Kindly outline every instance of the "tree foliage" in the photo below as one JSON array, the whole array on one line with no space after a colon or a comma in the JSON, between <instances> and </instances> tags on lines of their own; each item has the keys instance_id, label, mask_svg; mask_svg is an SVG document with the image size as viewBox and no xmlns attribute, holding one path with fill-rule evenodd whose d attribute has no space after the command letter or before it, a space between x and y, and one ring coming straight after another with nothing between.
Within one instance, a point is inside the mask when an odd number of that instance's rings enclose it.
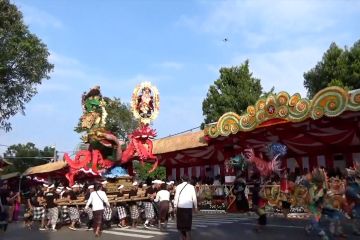
<instances>
[{"instance_id":1,"label":"tree foliage","mask_svg":"<svg viewBox=\"0 0 360 240\"><path fill-rule=\"evenodd\" d=\"M54 154L54 149L48 146L41 150L36 147L34 143L30 142L26 144L21 144L13 145L9 146L4 154L4 158L11 162L13 165L7 166L4 172L10 173L11 172L23 172L30 167L44 164L48 162L53 158Z\"/></svg>"},{"instance_id":2,"label":"tree foliage","mask_svg":"<svg viewBox=\"0 0 360 240\"><path fill-rule=\"evenodd\" d=\"M29 102L33 96L37 93L36 87L40 84L44 78L49 79L49 74L54 66L48 62L49 53L45 44L35 35L30 32L24 23L22 15L15 5L9 3L9 0L1 0L0 3L0 128L6 131L11 130L11 125L8 120L18 112L25 114L25 103Z\"/></svg>"},{"instance_id":3,"label":"tree foliage","mask_svg":"<svg viewBox=\"0 0 360 240\"><path fill-rule=\"evenodd\" d=\"M146 164L143 166L138 161L134 161L133 164L135 170L140 180L141 180L144 182L157 179L162 180L166 180L166 168L162 166L157 167L157 169L151 173L148 173L148 171L152 168L152 164L148 163L144 163Z\"/></svg>"},{"instance_id":4,"label":"tree foliage","mask_svg":"<svg viewBox=\"0 0 360 240\"><path fill-rule=\"evenodd\" d=\"M249 69L249 62L247 59L242 65L229 68L220 68L220 76L209 89L202 106L205 124L215 122L225 113L230 111L242 114L248 106L254 104L258 100L262 93L262 87L259 79L253 77Z\"/></svg>"},{"instance_id":5,"label":"tree foliage","mask_svg":"<svg viewBox=\"0 0 360 240\"><path fill-rule=\"evenodd\" d=\"M106 99L107 103L106 108L107 114L106 124L106 128L118 137L127 140L127 135L138 127L138 121L134 117L130 109L130 105L126 103L122 103L119 98L114 98L113 100L109 99ZM81 119L75 129L75 131L79 133L83 131L81 127Z\"/></svg>"},{"instance_id":6,"label":"tree foliage","mask_svg":"<svg viewBox=\"0 0 360 240\"><path fill-rule=\"evenodd\" d=\"M346 47L343 49L337 46L336 43L332 43L329 48L324 54L321 61L318 62L316 66L307 72L304 73L304 85L308 92L308 97L311 98L319 91L324 88L330 86L338 86L343 87L349 89L353 89L360 88L360 39L349 49Z\"/></svg>"}]
</instances>

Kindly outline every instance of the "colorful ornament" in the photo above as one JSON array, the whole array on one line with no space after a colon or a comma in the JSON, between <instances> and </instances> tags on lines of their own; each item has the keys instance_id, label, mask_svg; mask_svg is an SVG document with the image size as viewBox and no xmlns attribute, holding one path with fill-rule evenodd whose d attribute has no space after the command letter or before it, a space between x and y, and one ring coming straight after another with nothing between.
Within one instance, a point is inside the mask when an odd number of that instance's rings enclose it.
<instances>
[{"instance_id":1,"label":"colorful ornament","mask_svg":"<svg viewBox=\"0 0 360 240\"><path fill-rule=\"evenodd\" d=\"M281 170L281 161L279 161L279 155L274 156L271 161L267 161L259 157L256 157L255 152L254 154L254 149L250 148L244 150L244 155L246 160L251 163L255 164L255 165L260 172L261 176L269 176L272 172L279 173Z\"/></svg>"}]
</instances>

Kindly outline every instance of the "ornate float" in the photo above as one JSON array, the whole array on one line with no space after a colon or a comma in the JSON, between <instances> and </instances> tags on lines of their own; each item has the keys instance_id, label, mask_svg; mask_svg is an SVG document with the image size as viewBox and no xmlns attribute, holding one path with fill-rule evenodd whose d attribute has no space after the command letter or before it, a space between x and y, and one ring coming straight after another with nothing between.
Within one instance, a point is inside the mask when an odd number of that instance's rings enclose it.
<instances>
[{"instance_id":1,"label":"ornate float","mask_svg":"<svg viewBox=\"0 0 360 240\"><path fill-rule=\"evenodd\" d=\"M106 107L110 100L102 96L99 86L94 87L88 92L83 94L82 99L83 114L78 127L84 134L81 139L88 147L88 149L82 150L77 153L74 159L71 159L67 153L63 156L69 167L69 171L65 175L71 185L73 185L75 176L82 172L87 174L91 174L96 176L117 177L128 175L127 169L132 159L139 159L144 165L144 162L155 162L150 172L154 171L158 165L158 159L152 152L153 146L152 139L156 137L156 131L150 127L150 123L158 116L159 110L159 93L156 87L147 82L143 82L136 87L133 93L131 101L132 112L135 118L139 120L139 127L129 135L129 142L124 152L122 150L123 141L119 140L117 136L111 132L106 128L107 114Z\"/></svg>"}]
</instances>

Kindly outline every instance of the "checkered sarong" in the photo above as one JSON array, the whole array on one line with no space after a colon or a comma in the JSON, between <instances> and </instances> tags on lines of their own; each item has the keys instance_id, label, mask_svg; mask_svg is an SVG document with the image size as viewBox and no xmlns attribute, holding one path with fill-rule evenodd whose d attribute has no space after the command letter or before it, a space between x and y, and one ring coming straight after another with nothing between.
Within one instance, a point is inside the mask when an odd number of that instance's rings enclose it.
<instances>
[{"instance_id":1,"label":"checkered sarong","mask_svg":"<svg viewBox=\"0 0 360 240\"><path fill-rule=\"evenodd\" d=\"M47 209L47 218L49 219L50 223L52 226L56 225L58 218L59 212L57 207L53 207L55 208L51 208Z\"/></svg>"},{"instance_id":2,"label":"checkered sarong","mask_svg":"<svg viewBox=\"0 0 360 240\"><path fill-rule=\"evenodd\" d=\"M118 216L120 220L126 218L127 216L126 208L123 206L118 206L117 208Z\"/></svg>"},{"instance_id":3,"label":"checkered sarong","mask_svg":"<svg viewBox=\"0 0 360 240\"><path fill-rule=\"evenodd\" d=\"M78 221L80 219L80 215L78 209L75 207L69 207L69 213L71 221Z\"/></svg>"},{"instance_id":4,"label":"checkered sarong","mask_svg":"<svg viewBox=\"0 0 360 240\"><path fill-rule=\"evenodd\" d=\"M138 219L139 217L139 212L138 207L135 203L134 205L131 205L130 208L131 219Z\"/></svg>"},{"instance_id":5,"label":"checkered sarong","mask_svg":"<svg viewBox=\"0 0 360 240\"><path fill-rule=\"evenodd\" d=\"M69 208L66 206L62 206L59 208L60 212L60 216L61 220L65 222L70 220L69 212Z\"/></svg>"},{"instance_id":6,"label":"checkered sarong","mask_svg":"<svg viewBox=\"0 0 360 240\"><path fill-rule=\"evenodd\" d=\"M103 219L106 221L110 221L112 218L112 209L108 207L105 207L103 214Z\"/></svg>"},{"instance_id":7,"label":"checkered sarong","mask_svg":"<svg viewBox=\"0 0 360 240\"><path fill-rule=\"evenodd\" d=\"M41 219L45 218L45 211L44 207L33 207L33 220L43 220Z\"/></svg>"},{"instance_id":8,"label":"checkered sarong","mask_svg":"<svg viewBox=\"0 0 360 240\"><path fill-rule=\"evenodd\" d=\"M91 208L88 208L84 209L84 212L86 212L88 216L88 219L91 220L93 219L93 210Z\"/></svg>"},{"instance_id":9,"label":"checkered sarong","mask_svg":"<svg viewBox=\"0 0 360 240\"><path fill-rule=\"evenodd\" d=\"M143 202L143 203L145 210L145 216L147 220L153 219L155 217L155 213L154 208L151 202Z\"/></svg>"}]
</instances>

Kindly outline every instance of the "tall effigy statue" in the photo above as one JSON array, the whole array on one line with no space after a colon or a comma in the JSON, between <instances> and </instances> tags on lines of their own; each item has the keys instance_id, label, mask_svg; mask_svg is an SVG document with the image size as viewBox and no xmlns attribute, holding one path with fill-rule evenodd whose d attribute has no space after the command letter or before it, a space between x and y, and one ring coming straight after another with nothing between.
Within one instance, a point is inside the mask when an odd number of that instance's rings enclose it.
<instances>
[{"instance_id":1,"label":"tall effigy statue","mask_svg":"<svg viewBox=\"0 0 360 240\"><path fill-rule=\"evenodd\" d=\"M152 139L156 137L156 131L150 127L150 123L155 120L158 115L159 111L159 105L160 101L158 89L153 85L149 82L143 82L134 89L132 96L131 103L131 108L135 118L139 120L139 126L134 132L129 135L130 142L127 147L122 156L121 163L125 164L133 159L137 159L141 161L144 166L144 161L151 162L155 162L152 168L149 172L153 171L157 168L158 164L158 160L156 156L152 153L153 146Z\"/></svg>"},{"instance_id":2,"label":"tall effigy statue","mask_svg":"<svg viewBox=\"0 0 360 240\"><path fill-rule=\"evenodd\" d=\"M153 146L152 139L156 137L156 131L150 127L150 123L158 116L159 110L159 93L156 87L147 82L143 82L135 88L132 96L131 105L134 117L139 120L139 127L129 135L129 142L124 152L122 150L123 141L119 140L115 134L111 133L106 127L107 114L106 109L109 100L101 95L100 86L96 86L82 96L82 105L83 111L78 128L85 133L82 137L82 141L89 146L87 150L81 150L76 154L75 159L71 159L68 154L64 154L64 158L70 167L66 177L72 186L76 175L82 172L112 178L120 177L128 174L128 167L132 160L140 160L144 166L144 162L154 162L153 168L148 171L153 172L158 167L158 159L152 152Z\"/></svg>"},{"instance_id":3,"label":"tall effigy statue","mask_svg":"<svg viewBox=\"0 0 360 240\"><path fill-rule=\"evenodd\" d=\"M115 135L106 129L106 121L107 117L106 106L108 103L107 99L102 96L99 85L94 87L82 95L82 101L83 115L81 116L79 129L85 133L82 137L83 143L88 144L89 148L86 150L81 150L76 154L75 159L71 159L68 154L64 154L64 158L69 166L69 172L65 175L71 185L73 185L75 176L80 172L89 173L95 175L100 175L104 173L115 165L115 161L120 161L122 154L121 145L124 143L118 139Z\"/></svg>"}]
</instances>

